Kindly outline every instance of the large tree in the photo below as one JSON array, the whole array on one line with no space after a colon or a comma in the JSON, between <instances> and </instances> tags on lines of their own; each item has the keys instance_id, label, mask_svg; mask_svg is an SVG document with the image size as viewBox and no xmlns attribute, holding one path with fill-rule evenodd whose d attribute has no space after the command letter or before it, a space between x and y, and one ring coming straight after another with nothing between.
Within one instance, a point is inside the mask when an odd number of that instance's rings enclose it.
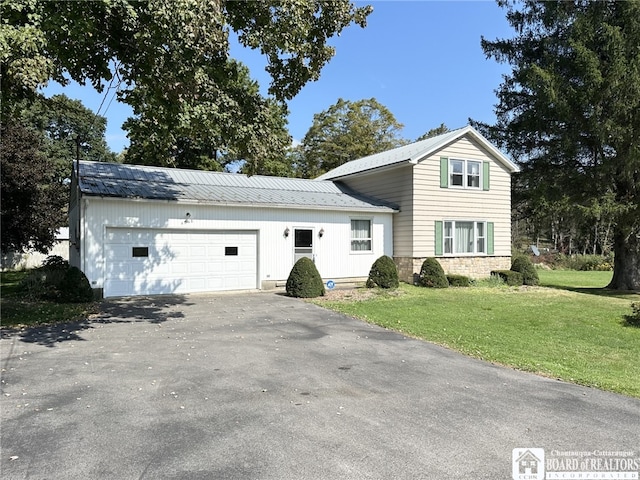
<instances>
[{"instance_id":1,"label":"large tree","mask_svg":"<svg viewBox=\"0 0 640 480\"><path fill-rule=\"evenodd\" d=\"M12 251L20 252L30 248L46 253L55 241L55 232L61 225L66 205L65 193L68 189L56 178L54 162L44 154L44 145L45 139L41 132L17 123L3 121L0 131L2 138L0 143L1 193L1 250L3 254Z\"/></svg>"},{"instance_id":2,"label":"large tree","mask_svg":"<svg viewBox=\"0 0 640 480\"><path fill-rule=\"evenodd\" d=\"M322 68L335 54L327 40L354 22L364 27L371 7L356 7L346 0L330 2L315 0L288 2L273 1L251 2L216 0L105 0L98 2L68 1L4 0L0 17L0 56L3 82L2 108L17 98L24 97L51 78L63 82L70 78L82 83L88 81L101 91L108 84L117 90L120 100L134 107L134 119L126 125L132 136L131 157L168 165L182 164L211 167L203 158L217 155L244 156L258 169L264 151L274 147L284 150L281 124L273 125L274 132L262 121L273 116L274 109L285 109L285 102L294 97L305 84L318 78ZM231 30L237 34L240 43L246 47L260 50L268 60L267 70L272 78L269 88L273 101L262 98L245 70L229 57L229 37Z\"/></svg>"},{"instance_id":3,"label":"large tree","mask_svg":"<svg viewBox=\"0 0 640 480\"><path fill-rule=\"evenodd\" d=\"M314 115L313 123L302 141L296 167L299 176L306 178L313 178L352 160L391 149L407 142L398 135L403 126L386 107L381 104L374 98L355 101L339 100L325 111Z\"/></svg>"},{"instance_id":4,"label":"large tree","mask_svg":"<svg viewBox=\"0 0 640 480\"><path fill-rule=\"evenodd\" d=\"M499 0L516 35L513 39L481 40L486 56L511 64L513 69L498 88L497 123L492 126L484 125L484 132L499 143L523 166L520 187L551 202L568 198L576 208L589 208L598 202L614 202L613 208L608 208L613 228L614 272L609 288L640 290L640 131L640 2Z\"/></svg>"},{"instance_id":5,"label":"large tree","mask_svg":"<svg viewBox=\"0 0 640 480\"><path fill-rule=\"evenodd\" d=\"M115 156L106 145L105 136L106 119L96 115L76 100L72 100L62 94L48 98L36 95L31 99L17 102L11 116L4 118L1 132L2 142L2 251L24 251L32 248L45 253L54 242L56 230L67 223L67 211L69 192L68 186L73 160L115 161Z\"/></svg>"}]
</instances>

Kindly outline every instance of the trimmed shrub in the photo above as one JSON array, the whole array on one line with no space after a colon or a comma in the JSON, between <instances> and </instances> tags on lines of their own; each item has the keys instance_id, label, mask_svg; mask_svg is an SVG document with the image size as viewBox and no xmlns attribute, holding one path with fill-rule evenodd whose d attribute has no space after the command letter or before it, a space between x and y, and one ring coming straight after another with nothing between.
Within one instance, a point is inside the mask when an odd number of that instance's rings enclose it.
<instances>
[{"instance_id":1,"label":"trimmed shrub","mask_svg":"<svg viewBox=\"0 0 640 480\"><path fill-rule=\"evenodd\" d=\"M447 280L450 286L455 287L469 287L471 284L470 278L465 276L461 275L448 274L450 275L446 275Z\"/></svg>"},{"instance_id":2,"label":"trimmed shrub","mask_svg":"<svg viewBox=\"0 0 640 480\"><path fill-rule=\"evenodd\" d=\"M539 281L539 277L537 272L529 257L521 255L515 257L512 262L511 269L513 271L521 273L522 275L524 285L538 285Z\"/></svg>"},{"instance_id":3,"label":"trimmed shrub","mask_svg":"<svg viewBox=\"0 0 640 480\"><path fill-rule=\"evenodd\" d=\"M293 297L306 298L313 298L324 295L325 291L323 282L315 265L312 260L306 257L301 257L294 265L290 273L286 283L286 290L287 294Z\"/></svg>"},{"instance_id":4,"label":"trimmed shrub","mask_svg":"<svg viewBox=\"0 0 640 480\"><path fill-rule=\"evenodd\" d=\"M31 270L27 276L21 281L20 288L27 298L35 299L58 300L60 296L59 288L62 281L68 268L68 264L55 264L47 265Z\"/></svg>"},{"instance_id":5,"label":"trimmed shrub","mask_svg":"<svg viewBox=\"0 0 640 480\"><path fill-rule=\"evenodd\" d=\"M76 267L69 267L66 271L62 281L59 286L60 296L61 301L69 303L78 303L93 301L93 291L87 278L83 272Z\"/></svg>"},{"instance_id":6,"label":"trimmed shrub","mask_svg":"<svg viewBox=\"0 0 640 480\"><path fill-rule=\"evenodd\" d=\"M60 256L56 255L49 255L42 263L42 268L60 268L65 270L69 268L69 262Z\"/></svg>"},{"instance_id":7,"label":"trimmed shrub","mask_svg":"<svg viewBox=\"0 0 640 480\"><path fill-rule=\"evenodd\" d=\"M523 277L520 272L516 272L512 270L495 270L491 272L491 277L495 275L501 278L507 285L512 286L519 286L523 285Z\"/></svg>"},{"instance_id":8,"label":"trimmed shrub","mask_svg":"<svg viewBox=\"0 0 640 480\"><path fill-rule=\"evenodd\" d=\"M567 267L573 270L584 271L609 271L613 270L613 258L600 255L591 255L574 255L570 257L567 257L566 262Z\"/></svg>"},{"instance_id":9,"label":"trimmed shrub","mask_svg":"<svg viewBox=\"0 0 640 480\"><path fill-rule=\"evenodd\" d=\"M390 289L397 288L399 285L398 273L395 263L391 257L385 255L378 258L373 264L370 270L366 285L367 288L371 288L378 287L386 289Z\"/></svg>"},{"instance_id":10,"label":"trimmed shrub","mask_svg":"<svg viewBox=\"0 0 640 480\"><path fill-rule=\"evenodd\" d=\"M432 258L426 258L422 265L419 275L418 282L420 286L435 288L448 288L449 283L442 267L436 259L431 257Z\"/></svg>"}]
</instances>

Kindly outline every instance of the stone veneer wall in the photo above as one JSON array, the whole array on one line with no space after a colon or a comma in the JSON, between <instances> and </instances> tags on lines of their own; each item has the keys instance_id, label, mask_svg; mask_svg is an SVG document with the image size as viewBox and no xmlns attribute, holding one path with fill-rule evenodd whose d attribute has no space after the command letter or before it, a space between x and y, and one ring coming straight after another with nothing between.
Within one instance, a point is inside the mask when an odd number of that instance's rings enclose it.
<instances>
[{"instance_id":1,"label":"stone veneer wall","mask_svg":"<svg viewBox=\"0 0 640 480\"><path fill-rule=\"evenodd\" d=\"M489 256L485 257L436 257L446 274L453 274L464 275L468 277L477 279L489 277L491 270L501 270L510 269L511 265L511 257L504 257ZM395 262L398 269L399 279L404 282L413 284L416 278L419 273L425 258L399 257L394 257Z\"/></svg>"}]
</instances>

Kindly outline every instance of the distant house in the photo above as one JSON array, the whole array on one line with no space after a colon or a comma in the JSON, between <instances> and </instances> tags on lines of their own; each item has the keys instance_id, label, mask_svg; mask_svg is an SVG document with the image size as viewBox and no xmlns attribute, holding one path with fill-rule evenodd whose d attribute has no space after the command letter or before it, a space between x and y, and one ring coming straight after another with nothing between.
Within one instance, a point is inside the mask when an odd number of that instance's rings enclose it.
<instances>
[{"instance_id":1,"label":"distant house","mask_svg":"<svg viewBox=\"0 0 640 480\"><path fill-rule=\"evenodd\" d=\"M295 261L303 255L313 259L324 281L349 282L365 279L373 262L381 255L394 256L402 279L410 283L425 257L437 256L447 272L486 277L492 269L510 267L510 175L518 168L470 126L437 137L344 164L315 180L269 177L90 162L82 162L73 169L70 200L70 263L84 271L93 286L105 296L116 296L249 289L266 289L283 286Z\"/></svg>"},{"instance_id":2,"label":"distant house","mask_svg":"<svg viewBox=\"0 0 640 480\"><path fill-rule=\"evenodd\" d=\"M447 273L463 274L475 278L488 276L491 270L510 268L511 246L511 174L518 171L518 167L472 127L465 127L422 141L346 163L322 175L318 179L339 182L363 194L391 202L399 207L399 213L393 217L393 255L403 281L412 282L426 257L436 257Z\"/></svg>"},{"instance_id":3,"label":"distant house","mask_svg":"<svg viewBox=\"0 0 640 480\"><path fill-rule=\"evenodd\" d=\"M2 256L2 270L20 270L34 268L41 266L44 260L49 256L58 256L66 260L69 259L69 227L62 227L56 232L55 239L55 243L49 251L44 254L31 249L24 252L10 252Z\"/></svg>"}]
</instances>

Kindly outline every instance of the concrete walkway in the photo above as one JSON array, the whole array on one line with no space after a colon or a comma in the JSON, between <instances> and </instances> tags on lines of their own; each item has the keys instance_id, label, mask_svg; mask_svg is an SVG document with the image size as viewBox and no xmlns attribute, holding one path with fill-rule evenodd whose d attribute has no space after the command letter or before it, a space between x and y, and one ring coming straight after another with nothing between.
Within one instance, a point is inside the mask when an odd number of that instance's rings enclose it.
<instances>
[{"instance_id":1,"label":"concrete walkway","mask_svg":"<svg viewBox=\"0 0 640 480\"><path fill-rule=\"evenodd\" d=\"M2 374L0 478L6 479L513 479L513 448L543 448L548 458L559 452L630 452L640 458L640 401L616 395L498 367L331 312L305 302L270 292L124 300L107 303L101 317L79 324L5 333L0 341Z\"/></svg>"}]
</instances>

